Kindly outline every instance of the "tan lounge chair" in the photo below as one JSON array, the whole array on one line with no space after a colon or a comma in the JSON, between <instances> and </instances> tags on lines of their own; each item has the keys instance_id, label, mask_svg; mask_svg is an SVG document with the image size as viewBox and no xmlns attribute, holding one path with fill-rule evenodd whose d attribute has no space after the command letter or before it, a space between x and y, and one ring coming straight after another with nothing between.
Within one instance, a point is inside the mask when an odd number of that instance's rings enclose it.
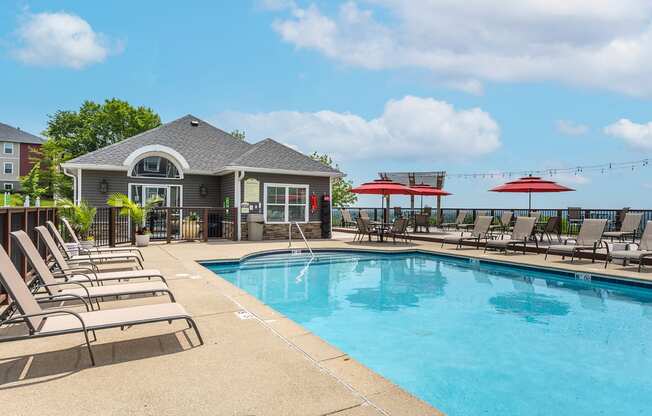
<instances>
[{"instance_id":1,"label":"tan lounge chair","mask_svg":"<svg viewBox=\"0 0 652 416\"><path fill-rule=\"evenodd\" d=\"M158 278L164 282L166 281L161 272L156 269L151 269L129 270L109 272L101 272L96 269L70 265L59 250L49 231L43 226L37 226L35 228L40 239L46 246L48 250L52 255L52 260L54 261L55 275L62 277L67 281L72 282L92 282L100 284L105 281Z\"/></svg>"},{"instance_id":2,"label":"tan lounge chair","mask_svg":"<svg viewBox=\"0 0 652 416\"><path fill-rule=\"evenodd\" d=\"M357 224L353 220L349 211L348 210L344 208L345 209L341 209L342 221L342 225L345 227L355 226Z\"/></svg>"},{"instance_id":3,"label":"tan lounge chair","mask_svg":"<svg viewBox=\"0 0 652 416\"><path fill-rule=\"evenodd\" d=\"M512 221L513 216L513 212L509 211L504 211L499 218L499 223L494 225L491 225L490 228L491 231L498 230L502 232L506 232L509 230L511 221Z\"/></svg>"},{"instance_id":4,"label":"tan lounge chair","mask_svg":"<svg viewBox=\"0 0 652 416\"><path fill-rule=\"evenodd\" d=\"M83 254L97 254L116 253L127 252L135 254L138 254L140 258L144 261L143 253L136 247L94 247L90 249L85 249L82 245L75 231L69 222L66 218L61 218L61 222L63 223L67 230L73 241L79 248L79 250L83 252Z\"/></svg>"},{"instance_id":5,"label":"tan lounge chair","mask_svg":"<svg viewBox=\"0 0 652 416\"><path fill-rule=\"evenodd\" d=\"M619 231L609 231L604 233L603 236L611 239L612 242L615 237L621 241L623 241L627 237L631 237L633 242L635 240L637 232L640 226L643 217L643 213L626 212Z\"/></svg>"},{"instance_id":6,"label":"tan lounge chair","mask_svg":"<svg viewBox=\"0 0 652 416\"><path fill-rule=\"evenodd\" d=\"M63 254L68 260L76 262L91 262L89 261L114 263L116 262L135 261L142 270L143 265L139 255L131 253L119 253L97 254L87 254L73 255L69 251L63 238L53 222L47 220L46 224L50 232L54 237Z\"/></svg>"},{"instance_id":7,"label":"tan lounge chair","mask_svg":"<svg viewBox=\"0 0 652 416\"><path fill-rule=\"evenodd\" d=\"M607 268L608 263L617 258L625 260L625 264L629 261L634 260L638 261L638 271L641 271L645 259L652 258L652 220L647 222L639 244L637 250L619 250L608 253L605 263L605 268ZM626 247L629 248L631 244Z\"/></svg>"},{"instance_id":8,"label":"tan lounge chair","mask_svg":"<svg viewBox=\"0 0 652 416\"><path fill-rule=\"evenodd\" d=\"M536 222L536 218L520 216L517 219L509 239L495 240L488 240L485 245L485 252L489 249L494 249L503 250L506 252L511 248L515 250L517 246L522 244L523 248L523 254L525 254L527 243L531 236ZM534 241L537 247L538 247L537 239L535 237Z\"/></svg>"},{"instance_id":9,"label":"tan lounge chair","mask_svg":"<svg viewBox=\"0 0 652 416\"><path fill-rule=\"evenodd\" d=\"M463 225L468 213L467 211L460 211L457 216L455 222L443 223L439 226L443 229L449 228L453 228L457 229L462 225Z\"/></svg>"},{"instance_id":10,"label":"tan lounge chair","mask_svg":"<svg viewBox=\"0 0 652 416\"><path fill-rule=\"evenodd\" d=\"M607 221L606 219L585 219L582 224L574 244L568 244L569 240L565 240L565 244L555 245L550 245L546 252L545 259L547 259L549 253L560 254L564 258L571 255L571 263L576 255L583 251L592 251L592 262L595 262L596 251L602 242L602 237Z\"/></svg>"},{"instance_id":11,"label":"tan lounge chair","mask_svg":"<svg viewBox=\"0 0 652 416\"><path fill-rule=\"evenodd\" d=\"M44 288L50 297L56 296L59 300L67 295L69 295L75 298L80 297L84 298L91 302L95 299L99 310L100 308L99 300L103 297L142 294L152 294L163 293L167 294L172 302L174 302L174 297L166 283L160 281L136 283L99 286L92 286L92 280L89 288L80 282L58 282L52 273L27 234L23 230L11 232L12 236L18 245L34 271L41 281L40 287ZM59 288L63 286L68 286L68 288ZM70 286L78 286L75 288L70 288Z\"/></svg>"},{"instance_id":12,"label":"tan lounge chair","mask_svg":"<svg viewBox=\"0 0 652 416\"><path fill-rule=\"evenodd\" d=\"M67 309L42 309L12 263L5 250L0 247L0 282L12 298L18 313L3 321L0 325L12 325L20 323L26 324L30 334L12 335L0 337L0 342L77 333L83 333L91 364L95 366L95 360L89 338L89 332L105 329L160 322L171 322L177 320L185 320L190 328L194 329L200 345L204 343L196 324L189 313L179 303L165 303L99 311L82 312L78 313Z\"/></svg>"},{"instance_id":13,"label":"tan lounge chair","mask_svg":"<svg viewBox=\"0 0 652 416\"><path fill-rule=\"evenodd\" d=\"M442 243L443 248L445 243L456 244L456 248L460 248L463 242L468 241L473 241L478 243L477 247L479 250L479 244L482 239L486 240L490 225L494 217L488 216L480 216L476 218L473 230L471 231L471 235L466 237L462 236L447 236L443 238Z\"/></svg>"}]
</instances>

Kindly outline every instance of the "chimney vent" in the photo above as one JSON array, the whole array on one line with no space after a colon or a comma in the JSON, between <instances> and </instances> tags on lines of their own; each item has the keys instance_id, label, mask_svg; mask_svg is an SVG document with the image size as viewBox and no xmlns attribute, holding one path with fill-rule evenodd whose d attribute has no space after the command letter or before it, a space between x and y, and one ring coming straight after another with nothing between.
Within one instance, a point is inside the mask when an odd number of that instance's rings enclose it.
<instances>
[{"instance_id":1,"label":"chimney vent","mask_svg":"<svg viewBox=\"0 0 652 416\"><path fill-rule=\"evenodd\" d=\"M191 120L190 124L195 127L199 125L199 121L197 120Z\"/></svg>"}]
</instances>

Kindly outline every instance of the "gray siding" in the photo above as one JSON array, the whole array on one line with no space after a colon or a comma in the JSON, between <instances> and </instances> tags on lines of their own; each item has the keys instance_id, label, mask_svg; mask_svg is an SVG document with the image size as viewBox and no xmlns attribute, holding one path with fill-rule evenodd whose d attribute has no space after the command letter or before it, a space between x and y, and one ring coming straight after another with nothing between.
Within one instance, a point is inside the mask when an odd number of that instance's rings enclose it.
<instances>
[{"instance_id":1,"label":"gray siding","mask_svg":"<svg viewBox=\"0 0 652 416\"><path fill-rule=\"evenodd\" d=\"M221 186L221 195L220 206L224 206L224 199L229 196L230 202L230 206L234 208L235 198L235 174L231 173L226 175L220 176L219 179Z\"/></svg>"},{"instance_id":2,"label":"gray siding","mask_svg":"<svg viewBox=\"0 0 652 416\"><path fill-rule=\"evenodd\" d=\"M98 171L84 170L82 173L82 198L88 201L91 205L99 207L106 206L106 200L110 194L118 192L128 194L128 183L183 185L183 205L187 207L218 207L222 206L222 202L220 188L220 177L199 175L187 175L181 180L138 178L127 177L126 172L106 171ZM104 194L99 192L99 188L100 182L105 178L109 185L108 193ZM205 198L200 196L199 189L202 184L206 186L208 194Z\"/></svg>"},{"instance_id":3,"label":"gray siding","mask_svg":"<svg viewBox=\"0 0 652 416\"><path fill-rule=\"evenodd\" d=\"M309 194L311 195L315 192L321 204L321 197L329 193L329 177L305 176L261 173L247 172L245 175L241 184L241 195L244 195L244 181L248 178L256 178L260 183L261 211L263 202L262 200L264 197L264 184L267 183L294 184L309 185ZM314 212L310 212L309 217L310 221L320 221L320 213L319 209Z\"/></svg>"}]
</instances>

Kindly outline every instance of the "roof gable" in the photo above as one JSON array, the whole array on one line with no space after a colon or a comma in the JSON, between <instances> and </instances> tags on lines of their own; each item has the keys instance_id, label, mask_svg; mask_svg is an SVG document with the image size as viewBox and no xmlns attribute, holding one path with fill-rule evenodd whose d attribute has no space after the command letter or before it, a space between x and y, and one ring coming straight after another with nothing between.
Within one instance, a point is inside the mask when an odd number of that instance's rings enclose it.
<instances>
[{"instance_id":1,"label":"roof gable","mask_svg":"<svg viewBox=\"0 0 652 416\"><path fill-rule=\"evenodd\" d=\"M6 124L0 122L0 141L22 143L38 144L42 144L45 140L42 138L32 134Z\"/></svg>"}]
</instances>

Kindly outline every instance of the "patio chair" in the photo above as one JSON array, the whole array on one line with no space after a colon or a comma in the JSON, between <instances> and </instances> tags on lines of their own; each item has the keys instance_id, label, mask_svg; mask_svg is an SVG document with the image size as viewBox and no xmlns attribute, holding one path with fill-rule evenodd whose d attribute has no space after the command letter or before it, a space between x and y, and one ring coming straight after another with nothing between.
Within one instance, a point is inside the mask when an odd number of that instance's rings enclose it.
<instances>
[{"instance_id":1,"label":"patio chair","mask_svg":"<svg viewBox=\"0 0 652 416\"><path fill-rule=\"evenodd\" d=\"M402 218L403 216L402 210L401 207L395 207L393 208L395 220L397 218Z\"/></svg>"},{"instance_id":2,"label":"patio chair","mask_svg":"<svg viewBox=\"0 0 652 416\"><path fill-rule=\"evenodd\" d=\"M415 214L414 223L414 232L419 232L420 227L424 227L427 234L429 231L429 215L425 214Z\"/></svg>"},{"instance_id":3,"label":"patio chair","mask_svg":"<svg viewBox=\"0 0 652 416\"><path fill-rule=\"evenodd\" d=\"M432 208L430 207L424 207L421 211L421 213L428 216L429 218L432 214Z\"/></svg>"},{"instance_id":4,"label":"patio chair","mask_svg":"<svg viewBox=\"0 0 652 416\"><path fill-rule=\"evenodd\" d=\"M543 237L546 236L550 244L552 244L552 239L551 235L554 233L557 237L557 241L561 242L561 217L557 216L552 216L554 217L549 217L544 227L540 231L541 237L541 241L543 241Z\"/></svg>"},{"instance_id":5,"label":"patio chair","mask_svg":"<svg viewBox=\"0 0 652 416\"><path fill-rule=\"evenodd\" d=\"M362 210L362 208L359 212L359 217L364 219L366 220L370 220L368 212L366 210Z\"/></svg>"},{"instance_id":6,"label":"patio chair","mask_svg":"<svg viewBox=\"0 0 652 416\"><path fill-rule=\"evenodd\" d=\"M397 238L402 239L407 243L408 241L408 237L407 232L408 222L407 218L399 218L394 221L391 228L387 231L386 235L389 237L390 235L393 239L393 243L395 244Z\"/></svg>"},{"instance_id":7,"label":"patio chair","mask_svg":"<svg viewBox=\"0 0 652 416\"><path fill-rule=\"evenodd\" d=\"M474 228L475 224L475 221L474 221L470 223L463 223L458 225L456 229L467 230ZM479 211L475 211L475 219L476 219L482 216L491 216L489 212L483 210L483 211L477 210ZM492 223L493 221L493 216L492 218Z\"/></svg>"},{"instance_id":8,"label":"patio chair","mask_svg":"<svg viewBox=\"0 0 652 416\"><path fill-rule=\"evenodd\" d=\"M578 207L568 207L568 230L569 234L573 234L574 232L573 230L581 226L584 220L584 214L582 208Z\"/></svg>"},{"instance_id":9,"label":"patio chair","mask_svg":"<svg viewBox=\"0 0 652 416\"><path fill-rule=\"evenodd\" d=\"M365 236L368 236L370 242L372 239L370 238L374 235L378 236L378 232L371 224L369 220L365 220L364 218L358 217L356 220L358 227L358 229L353 241L355 242L357 236L357 241L361 242Z\"/></svg>"},{"instance_id":10,"label":"patio chair","mask_svg":"<svg viewBox=\"0 0 652 416\"><path fill-rule=\"evenodd\" d=\"M509 211L504 211L501 215L498 220L498 224L491 225L490 228L491 231L499 230L501 232L507 232L509 229L513 216L513 212Z\"/></svg>"},{"instance_id":11,"label":"patio chair","mask_svg":"<svg viewBox=\"0 0 652 416\"><path fill-rule=\"evenodd\" d=\"M466 211L459 211L455 221L456 222L442 223L440 227L443 229L451 228L458 229L460 225L464 224L464 220L465 221L468 214L468 212Z\"/></svg>"},{"instance_id":12,"label":"patio chair","mask_svg":"<svg viewBox=\"0 0 652 416\"><path fill-rule=\"evenodd\" d=\"M583 251L592 251L592 262L595 262L596 251L602 243L602 236L607 223L607 219L585 219L582 224L574 244L568 244L569 240L565 240L564 244L554 245L550 245L547 249L545 256L545 260L550 253L561 255L563 260L566 256L571 256L571 262L573 262L575 256ZM607 245L607 252L609 250Z\"/></svg>"},{"instance_id":13,"label":"patio chair","mask_svg":"<svg viewBox=\"0 0 652 416\"><path fill-rule=\"evenodd\" d=\"M107 281L115 281L137 279L148 279L157 278L164 282L167 282L160 271L156 269L126 270L121 271L101 272L96 268L83 267L69 264L58 248L52 236L44 226L37 226L35 228L40 239L45 245L47 249L51 254L53 262L53 268L56 277L63 277L66 281L73 282L101 283ZM93 266L94 262L89 264Z\"/></svg>"},{"instance_id":14,"label":"patio chair","mask_svg":"<svg viewBox=\"0 0 652 416\"><path fill-rule=\"evenodd\" d=\"M479 249L480 240L486 240L490 225L494 217L488 216L480 216L476 218L473 230L471 231L471 235L466 237L462 236L447 236L443 238L441 247L444 247L444 243L455 243L457 249L461 248L462 243L466 241L472 241L477 243L477 248Z\"/></svg>"},{"instance_id":15,"label":"patio chair","mask_svg":"<svg viewBox=\"0 0 652 416\"><path fill-rule=\"evenodd\" d=\"M631 237L633 242L635 240L637 233L641 223L643 217L643 213L639 213L627 212L624 216L619 231L608 231L604 233L604 237L608 237L612 241L617 237L621 242L627 237Z\"/></svg>"},{"instance_id":16,"label":"patio chair","mask_svg":"<svg viewBox=\"0 0 652 416\"><path fill-rule=\"evenodd\" d=\"M183 320L188 324L188 329L193 328L200 344L203 345L203 340L196 324L189 313L179 303L164 303L98 311L82 312L78 313L67 309L52 309L44 310L34 297L4 249L0 247L0 282L12 299L18 313L1 322L0 325L26 324L29 334L7 335L0 338L0 342L4 342L43 337L77 333L83 333L91 364L95 366L95 360L89 338L89 331L95 335L95 331L112 328L122 328L136 325Z\"/></svg>"},{"instance_id":17,"label":"patio chair","mask_svg":"<svg viewBox=\"0 0 652 416\"><path fill-rule=\"evenodd\" d=\"M57 281L31 240L23 230L11 232L12 237L16 242L20 248L23 254L40 280L39 288L45 289L47 293L47 297L55 297L60 300L64 299L68 296L75 298L80 297L86 299L92 304L92 299L97 302L98 309L100 309L99 299L109 296L136 295L164 293L168 295L171 301L174 302L174 297L166 283L161 281L100 286L92 286L88 287L80 282L65 282ZM76 286L76 288L70 288L70 286Z\"/></svg>"},{"instance_id":18,"label":"patio chair","mask_svg":"<svg viewBox=\"0 0 652 416\"><path fill-rule=\"evenodd\" d=\"M345 227L354 226L357 224L353 220L350 213L347 209L341 209L342 221L342 225Z\"/></svg>"},{"instance_id":19,"label":"patio chair","mask_svg":"<svg viewBox=\"0 0 652 416\"><path fill-rule=\"evenodd\" d=\"M531 217L535 218L537 222L538 222L541 216L541 215L540 211L531 211L528 216Z\"/></svg>"},{"instance_id":20,"label":"patio chair","mask_svg":"<svg viewBox=\"0 0 652 416\"><path fill-rule=\"evenodd\" d=\"M638 272L641 272L642 267L645 260L652 257L652 220L646 222L646 225L644 231L641 237L640 243L636 249L632 250L628 249L634 244L629 244L626 246L626 250L618 250L608 253L605 262L605 268L607 268L608 263L615 259L624 259L624 266L629 261L635 260L638 261Z\"/></svg>"},{"instance_id":21,"label":"patio chair","mask_svg":"<svg viewBox=\"0 0 652 416\"><path fill-rule=\"evenodd\" d=\"M517 246L522 244L523 248L523 254L525 254L527 242L532 235L537 218L520 216L517 219L512 232L508 239L494 240L487 240L485 246L485 252L489 249L496 249L507 252L510 247L516 251ZM536 238L534 238L535 244L538 249L538 244Z\"/></svg>"},{"instance_id":22,"label":"patio chair","mask_svg":"<svg viewBox=\"0 0 652 416\"><path fill-rule=\"evenodd\" d=\"M80 251L81 251L85 254L91 254L95 253L99 254L106 253L111 253L130 252L139 255L144 262L144 258L142 252L136 247L97 247L95 246L90 249L84 248L72 226L66 218L61 218L61 221L64 225L74 243L78 246Z\"/></svg>"},{"instance_id":23,"label":"patio chair","mask_svg":"<svg viewBox=\"0 0 652 416\"><path fill-rule=\"evenodd\" d=\"M46 223L50 232L54 237L57 244L66 258L70 261L77 262L88 262L92 261L103 262L112 262L110 263L129 261L135 261L141 269L143 269L143 265L139 255L131 253L120 253L98 254L84 254L74 255L69 251L65 241L52 221L47 221Z\"/></svg>"}]
</instances>

